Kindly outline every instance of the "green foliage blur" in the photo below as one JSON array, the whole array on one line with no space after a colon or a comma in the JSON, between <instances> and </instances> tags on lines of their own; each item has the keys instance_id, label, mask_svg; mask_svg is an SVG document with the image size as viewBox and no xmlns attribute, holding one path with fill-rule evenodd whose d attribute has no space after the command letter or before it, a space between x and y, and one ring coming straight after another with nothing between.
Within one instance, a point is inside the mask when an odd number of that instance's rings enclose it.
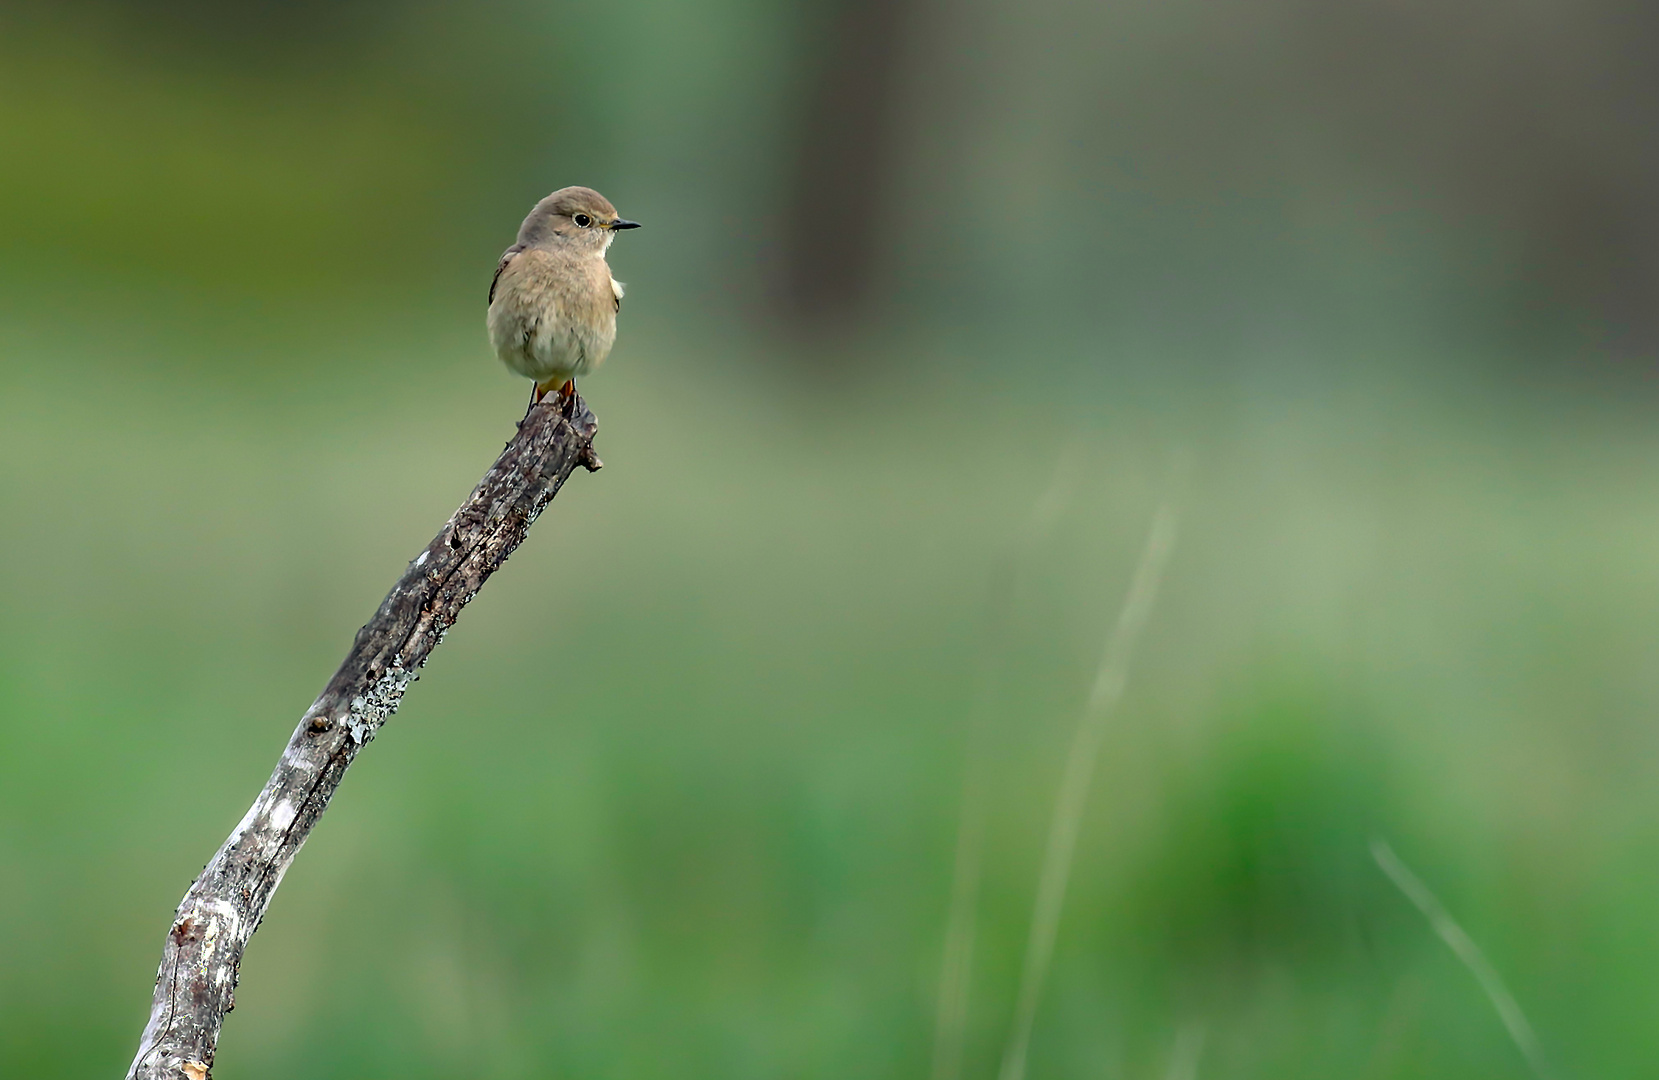
<instances>
[{"instance_id":1,"label":"green foliage blur","mask_svg":"<svg viewBox=\"0 0 1659 1080\"><path fill-rule=\"evenodd\" d=\"M1645 1075L1659 1057L1659 794L1659 436L1655 424L1654 41L1650 15L1610 3L1316 6L906 0L874 27L869 3L661 2L11 3L0 16L0 615L0 1076L119 1076L133 1054L172 906L242 813L363 621L511 434L529 390L490 357L481 327L490 272L530 204L567 182L594 185L646 228L619 238L610 261L630 288L612 361L584 384L606 470L577 477L463 618L315 829L247 953L217 1077L929 1077L964 776L982 770L985 818L962 1078L990 1080L1008 1039L1040 866L1072 735L1156 507L1179 508L1179 542L1096 771L1030 1051L1029 1077L1522 1077L1530 1070L1477 983L1370 858L1385 837L1489 955L1561 1076Z\"/></svg>"}]
</instances>

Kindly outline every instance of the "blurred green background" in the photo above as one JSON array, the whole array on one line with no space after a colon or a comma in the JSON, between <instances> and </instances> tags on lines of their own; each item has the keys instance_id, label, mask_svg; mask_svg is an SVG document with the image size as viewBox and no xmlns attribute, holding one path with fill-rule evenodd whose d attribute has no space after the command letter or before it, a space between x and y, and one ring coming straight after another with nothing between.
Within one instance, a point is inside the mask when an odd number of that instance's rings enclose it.
<instances>
[{"instance_id":1,"label":"blurred green background","mask_svg":"<svg viewBox=\"0 0 1659 1080\"><path fill-rule=\"evenodd\" d=\"M1182 533L1091 793L1030 1056L1030 1077L1497 1077L1529 1074L1481 989L1368 856L1384 835L1491 956L1561 1076L1650 1075L1659 1056L1659 727L1659 452L1652 364L1659 347L1659 19L1620 0L1356 4L932 0L564 3L7 2L0 10L0 508L10 541L0 589L0 1075L118 1076L133 1054L171 908L243 811L360 624L511 434L529 388L490 357L481 324L493 264L536 198L565 183L592 184L644 225L611 252L630 295L611 364L585 383L607 469L576 478L455 630L315 830L248 951L218 1077L928 1077L955 844L976 708L987 820L962 1078L994 1077L1008 1034L1041 857L1067 748L1156 506L1176 501Z\"/></svg>"}]
</instances>

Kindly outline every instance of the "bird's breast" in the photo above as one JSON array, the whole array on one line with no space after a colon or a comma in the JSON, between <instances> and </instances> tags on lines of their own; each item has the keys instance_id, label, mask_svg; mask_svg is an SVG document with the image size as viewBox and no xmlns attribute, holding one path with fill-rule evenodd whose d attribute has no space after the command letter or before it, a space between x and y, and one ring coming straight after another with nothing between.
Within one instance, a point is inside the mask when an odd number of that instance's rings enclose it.
<instances>
[{"instance_id":1,"label":"bird's breast","mask_svg":"<svg viewBox=\"0 0 1659 1080\"><path fill-rule=\"evenodd\" d=\"M503 270L488 315L489 335L497 354L511 369L541 380L558 375L570 377L587 373L606 358L615 340L617 289L603 258L570 258L532 248L516 256Z\"/></svg>"}]
</instances>

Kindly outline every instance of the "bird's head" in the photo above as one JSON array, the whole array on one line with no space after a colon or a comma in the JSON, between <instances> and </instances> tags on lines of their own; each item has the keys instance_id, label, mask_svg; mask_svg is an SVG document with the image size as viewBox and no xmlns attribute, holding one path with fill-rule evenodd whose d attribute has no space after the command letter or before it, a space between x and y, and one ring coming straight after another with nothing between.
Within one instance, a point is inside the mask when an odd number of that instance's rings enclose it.
<instances>
[{"instance_id":1,"label":"bird's head","mask_svg":"<svg viewBox=\"0 0 1659 1080\"><path fill-rule=\"evenodd\" d=\"M517 239L526 246L574 246L602 253L608 248L617 231L639 227L638 223L620 218L612 204L595 190L574 185L558 190L541 200L523 222Z\"/></svg>"}]
</instances>

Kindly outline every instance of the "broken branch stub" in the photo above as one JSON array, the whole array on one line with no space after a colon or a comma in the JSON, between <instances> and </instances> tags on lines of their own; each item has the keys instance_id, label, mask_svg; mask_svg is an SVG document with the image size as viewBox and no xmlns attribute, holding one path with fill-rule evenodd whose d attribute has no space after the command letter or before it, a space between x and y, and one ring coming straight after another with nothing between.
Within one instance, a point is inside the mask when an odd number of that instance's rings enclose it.
<instances>
[{"instance_id":1,"label":"broken branch stub","mask_svg":"<svg viewBox=\"0 0 1659 1080\"><path fill-rule=\"evenodd\" d=\"M517 433L469 497L393 587L372 619L360 630L346 659L300 722L264 789L180 902L166 938L150 1016L127 1080L206 1080L225 1015L232 1008L240 960L286 870L327 805L347 768L397 707L407 687L467 602L522 541L532 523L578 465L594 472L601 465L591 446L597 423L579 396L549 396L529 409Z\"/></svg>"}]
</instances>

